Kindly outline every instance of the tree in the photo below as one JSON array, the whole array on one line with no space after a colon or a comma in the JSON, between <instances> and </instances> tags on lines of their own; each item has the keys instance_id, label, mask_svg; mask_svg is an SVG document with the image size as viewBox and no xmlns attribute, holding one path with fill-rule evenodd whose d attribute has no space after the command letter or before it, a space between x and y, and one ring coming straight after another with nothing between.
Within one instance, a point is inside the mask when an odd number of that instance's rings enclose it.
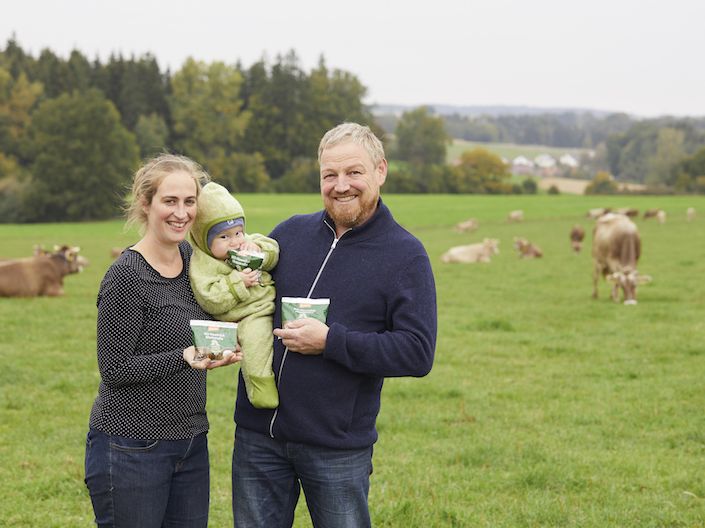
<instances>
[{"instance_id":1,"label":"tree","mask_svg":"<svg viewBox=\"0 0 705 528\"><path fill-rule=\"evenodd\" d=\"M300 193L317 193L320 189L320 174L318 164L316 160L312 158L299 158L294 160L289 169L282 177L275 181L275 188L277 192Z\"/></svg>"},{"instance_id":2,"label":"tree","mask_svg":"<svg viewBox=\"0 0 705 528\"><path fill-rule=\"evenodd\" d=\"M682 130L666 127L659 130L657 136L655 153L650 157L648 165L649 169L645 179L645 183L655 185L662 184L671 180L671 174L676 166L685 156L684 148L685 134Z\"/></svg>"},{"instance_id":3,"label":"tree","mask_svg":"<svg viewBox=\"0 0 705 528\"><path fill-rule=\"evenodd\" d=\"M420 107L412 111L404 113L399 122L395 131L397 146L397 157L401 160L424 165L445 163L446 149L451 140L445 130L442 118L431 115L427 107Z\"/></svg>"},{"instance_id":4,"label":"tree","mask_svg":"<svg viewBox=\"0 0 705 528\"><path fill-rule=\"evenodd\" d=\"M525 194L536 194L538 190L538 186L536 182L533 178L527 178L522 181L521 185L522 193Z\"/></svg>"},{"instance_id":5,"label":"tree","mask_svg":"<svg viewBox=\"0 0 705 528\"><path fill-rule=\"evenodd\" d=\"M598 171L591 182L591 183L587 185L584 191L584 194L614 194L618 191L618 187L612 175L605 171Z\"/></svg>"},{"instance_id":6,"label":"tree","mask_svg":"<svg viewBox=\"0 0 705 528\"><path fill-rule=\"evenodd\" d=\"M160 117L167 124L169 119L169 111L167 97L167 80L165 75L161 73L156 58L148 54L138 59L133 58L124 63L120 88L116 105L121 115L123 123L129 130L134 130L140 116L154 114Z\"/></svg>"},{"instance_id":7,"label":"tree","mask_svg":"<svg viewBox=\"0 0 705 528\"><path fill-rule=\"evenodd\" d=\"M167 144L169 133L168 128L162 117L156 114L151 114L147 116L140 115L135 126L134 132L140 149L141 157L145 158L164 150Z\"/></svg>"},{"instance_id":8,"label":"tree","mask_svg":"<svg viewBox=\"0 0 705 528\"><path fill-rule=\"evenodd\" d=\"M668 118L666 117L637 123L624 133L610 136L607 141L607 157L611 173L621 180L646 181L654 185L672 178L672 170L683 157L693 152L705 144L705 135L702 130L702 125L693 120Z\"/></svg>"},{"instance_id":9,"label":"tree","mask_svg":"<svg viewBox=\"0 0 705 528\"><path fill-rule=\"evenodd\" d=\"M193 158L206 167L215 180L225 178L225 169L227 161L234 152L238 152L250 117L250 112L243 110L243 101L239 95L243 80L240 71L219 61L209 64L188 59L172 79L172 94L170 98L171 114L173 119L174 143L177 150Z\"/></svg>"},{"instance_id":10,"label":"tree","mask_svg":"<svg viewBox=\"0 0 705 528\"><path fill-rule=\"evenodd\" d=\"M48 49L43 49L36 63L34 78L42 84L46 98L54 98L70 90L70 72L66 62L61 60L55 53Z\"/></svg>"},{"instance_id":11,"label":"tree","mask_svg":"<svg viewBox=\"0 0 705 528\"><path fill-rule=\"evenodd\" d=\"M499 156L483 148L477 148L463 152L458 163L453 169L454 177L449 192L466 193L476 193L499 194L512 192L511 186L508 182L510 174L507 166Z\"/></svg>"},{"instance_id":12,"label":"tree","mask_svg":"<svg viewBox=\"0 0 705 528\"><path fill-rule=\"evenodd\" d=\"M134 137L122 125L116 108L95 88L82 93L65 94L55 99L45 101L34 113L30 133L33 140L34 156L31 168L32 178L28 193L23 199L23 207L26 218L31 221L66 221L110 218L117 213L125 187L129 182L131 174L139 162L138 150Z\"/></svg>"},{"instance_id":13,"label":"tree","mask_svg":"<svg viewBox=\"0 0 705 528\"><path fill-rule=\"evenodd\" d=\"M252 154L233 152L228 155L210 160L208 167L214 180L228 188L232 193L249 192L261 192L269 190L270 182L262 156L258 153Z\"/></svg>"},{"instance_id":14,"label":"tree","mask_svg":"<svg viewBox=\"0 0 705 528\"><path fill-rule=\"evenodd\" d=\"M320 57L317 68L313 69L308 76L302 111L306 117L307 135L301 155L316 152L321 136L326 131L343 122L355 122L369 126L381 139L385 132L377 126L372 115L363 103L367 90L355 75L338 69L330 70L326 67L323 57Z\"/></svg>"},{"instance_id":15,"label":"tree","mask_svg":"<svg viewBox=\"0 0 705 528\"><path fill-rule=\"evenodd\" d=\"M262 59L244 72L245 80L242 92L246 108L252 115L245 134L243 147L246 152L260 152L264 157L268 172L275 182L286 175L288 181L276 187L290 189L292 175L301 172L300 158L315 158L319 141L325 131L344 121L353 121L368 125L381 134L374 122L371 114L362 102L367 90L354 75L340 70L329 70L321 57L316 68L308 75L300 68L298 56L292 51L283 56L278 56L271 67Z\"/></svg>"},{"instance_id":16,"label":"tree","mask_svg":"<svg viewBox=\"0 0 705 528\"><path fill-rule=\"evenodd\" d=\"M93 69L90 63L81 52L77 50L73 50L70 55L69 59L66 64L69 74L69 83L67 91L72 91L77 90L82 91L93 87Z\"/></svg>"},{"instance_id":17,"label":"tree","mask_svg":"<svg viewBox=\"0 0 705 528\"><path fill-rule=\"evenodd\" d=\"M691 156L685 158L675 167L672 173L673 175L671 182L679 191L705 193L705 146L696 152Z\"/></svg>"},{"instance_id":18,"label":"tree","mask_svg":"<svg viewBox=\"0 0 705 528\"><path fill-rule=\"evenodd\" d=\"M36 82L30 82L24 73L20 73L17 78L13 78L6 69L0 67L0 151L7 157L13 158L19 163L23 163L28 145L26 141L26 133L31 122L31 114L34 110L37 103L42 94L42 85Z\"/></svg>"},{"instance_id":19,"label":"tree","mask_svg":"<svg viewBox=\"0 0 705 528\"><path fill-rule=\"evenodd\" d=\"M313 154L308 148L309 142L307 138L310 134L307 121L311 116L304 115L303 104L307 81L305 73L301 70L296 53L292 51L284 56L279 56L270 69L264 60L255 64L247 71L247 109L252 113L252 118L248 125L243 145L247 152L260 152L264 157L267 170L274 180L280 178L289 168L294 158Z\"/></svg>"},{"instance_id":20,"label":"tree","mask_svg":"<svg viewBox=\"0 0 705 528\"><path fill-rule=\"evenodd\" d=\"M32 67L34 62L33 58L24 52L17 42L14 33L8 40L5 48L2 52L1 57L2 61L1 65L9 71L13 78L17 78L23 71L27 74Z\"/></svg>"}]
</instances>

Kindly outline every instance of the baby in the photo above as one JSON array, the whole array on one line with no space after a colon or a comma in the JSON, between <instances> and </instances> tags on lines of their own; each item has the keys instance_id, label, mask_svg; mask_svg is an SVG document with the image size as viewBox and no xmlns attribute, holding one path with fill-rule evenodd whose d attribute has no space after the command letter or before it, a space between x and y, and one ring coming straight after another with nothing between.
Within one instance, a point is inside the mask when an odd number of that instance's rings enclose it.
<instances>
[{"instance_id":1,"label":"baby","mask_svg":"<svg viewBox=\"0 0 705 528\"><path fill-rule=\"evenodd\" d=\"M243 354L241 369L250 402L257 408L276 408L278 404L278 394L272 369L273 347L272 331L275 295L274 283L269 272L278 262L279 247L276 241L263 235L245 233L245 215L242 207L226 188L211 181L204 186L199 196L197 213L191 232L191 240L194 251L190 262L189 275L194 295L200 306L217 320L236 322L238 338ZM246 253L259 253L264 255L260 269L245 268L240 272L229 264L230 250Z\"/></svg>"}]
</instances>

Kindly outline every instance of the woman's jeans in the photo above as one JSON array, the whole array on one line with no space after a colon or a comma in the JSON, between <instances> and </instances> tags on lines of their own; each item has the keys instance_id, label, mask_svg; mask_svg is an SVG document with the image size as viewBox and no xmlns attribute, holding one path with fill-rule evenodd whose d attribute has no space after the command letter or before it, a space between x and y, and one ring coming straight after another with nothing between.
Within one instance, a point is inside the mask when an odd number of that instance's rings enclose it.
<instances>
[{"instance_id":1,"label":"woman's jeans","mask_svg":"<svg viewBox=\"0 0 705 528\"><path fill-rule=\"evenodd\" d=\"M266 435L238 427L236 433L233 461L233 510L235 527L248 528L285 528L292 527L296 505L302 486L314 528L362 528L371 526L368 505L369 477L372 471L372 447L353 450L332 449L276 440Z\"/></svg>"},{"instance_id":2,"label":"woman's jeans","mask_svg":"<svg viewBox=\"0 0 705 528\"><path fill-rule=\"evenodd\" d=\"M209 461L206 432L185 440L142 440L110 435L91 429L87 435L85 465L85 481L91 497L97 525L102 528L159 528L163 527L206 528L208 523L209 491Z\"/></svg>"}]
</instances>

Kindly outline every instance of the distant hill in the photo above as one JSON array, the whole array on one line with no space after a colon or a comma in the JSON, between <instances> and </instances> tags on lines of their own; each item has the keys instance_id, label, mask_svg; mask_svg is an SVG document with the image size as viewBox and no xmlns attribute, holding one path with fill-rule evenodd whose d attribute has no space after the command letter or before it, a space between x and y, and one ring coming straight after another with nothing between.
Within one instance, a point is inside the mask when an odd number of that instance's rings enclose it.
<instances>
[{"instance_id":1,"label":"distant hill","mask_svg":"<svg viewBox=\"0 0 705 528\"><path fill-rule=\"evenodd\" d=\"M518 115L563 114L569 113L576 114L584 114L588 113L598 118L606 117L617 112L593 109L577 108L542 107L526 106L493 105L487 106L460 106L440 104L412 105L384 104L375 104L371 106L371 110L374 115L400 115L405 112L421 106L432 108L435 114L442 115L478 116L482 115L495 116Z\"/></svg>"}]
</instances>

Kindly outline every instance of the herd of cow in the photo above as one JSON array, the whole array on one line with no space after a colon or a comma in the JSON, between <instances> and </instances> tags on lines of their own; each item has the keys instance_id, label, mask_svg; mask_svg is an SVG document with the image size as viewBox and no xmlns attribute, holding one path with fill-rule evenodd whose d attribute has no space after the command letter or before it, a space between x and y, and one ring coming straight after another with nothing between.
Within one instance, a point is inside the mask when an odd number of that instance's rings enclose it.
<instances>
[{"instance_id":1,"label":"herd of cow","mask_svg":"<svg viewBox=\"0 0 705 528\"><path fill-rule=\"evenodd\" d=\"M592 239L593 277L593 298L598 297L598 282L600 276L613 283L611 296L616 303L619 299L619 290L623 292L624 304L636 304L636 286L651 281L651 276L639 274L637 266L641 250L641 242L637 227L631 218L638 216L639 211L632 208L617 209L599 208L589 210L586 216L595 221ZM52 252L35 245L33 257L11 260L0 260L0 297L63 296L63 280L66 275L79 272L89 263L79 252L79 247L55 246ZM442 263L489 263L492 256L499 253L499 239L486 238L480 243L452 247L441 256ZM521 237L514 237L514 246L520 258L541 258L544 254L538 246ZM581 251L585 232L582 226L574 224L569 233L571 248L577 253ZM456 224L455 231L462 233L471 232L479 229L479 222L473 218ZM660 209L649 209L643 213L643 219L656 218L661 224L666 222L666 213ZM507 217L507 222L522 222L524 218L523 210L510 211ZM695 218L695 210L691 207L686 212L686 219L692 222ZM112 256L118 256L122 249L113 247Z\"/></svg>"},{"instance_id":2,"label":"herd of cow","mask_svg":"<svg viewBox=\"0 0 705 528\"><path fill-rule=\"evenodd\" d=\"M613 283L611 297L615 302L619 302L619 292L622 291L625 305L637 304L636 294L637 286L651 281L651 276L639 274L637 266L641 251L641 242L637 226L631 219L639 215L639 210L631 208L613 209L607 208L590 209L585 216L595 221L592 235L593 278L593 298L598 298L598 284L600 276ZM499 240L494 238L486 238L480 243L452 247L441 256L442 263L489 263L492 256L499 253ZM539 258L543 256L542 250L536 245L521 237L514 237L514 246L520 258ZM575 224L569 232L570 246L575 253L580 252L585 234L584 227ZM456 224L455 231L462 233L476 231L479 227L479 222L472 218ZM642 214L644 219L655 218L662 224L666 222L666 212L660 209L649 209ZM519 210L509 212L507 222L520 222L524 220L524 212ZM689 222L694 220L696 215L693 207L686 210L686 217Z\"/></svg>"}]
</instances>

